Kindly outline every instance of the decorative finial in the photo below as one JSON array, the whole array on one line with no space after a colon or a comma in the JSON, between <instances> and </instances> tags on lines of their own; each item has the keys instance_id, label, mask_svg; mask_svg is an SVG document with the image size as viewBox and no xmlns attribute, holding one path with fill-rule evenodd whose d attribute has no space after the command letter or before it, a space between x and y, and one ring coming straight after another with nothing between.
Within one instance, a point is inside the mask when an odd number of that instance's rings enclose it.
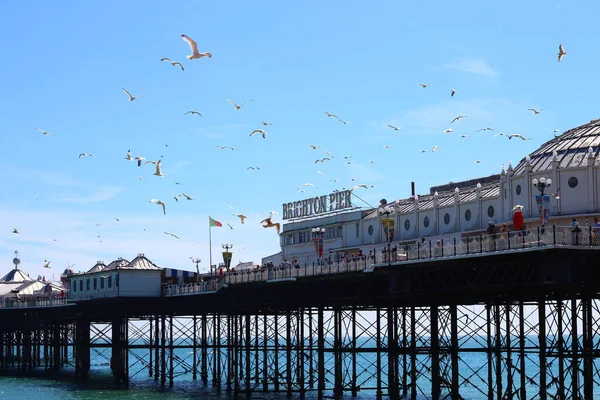
<instances>
[{"instance_id":1,"label":"decorative finial","mask_svg":"<svg viewBox=\"0 0 600 400\"><path fill-rule=\"evenodd\" d=\"M435 190L434 196L438 197L436 196L438 196L438 192L436 191Z\"/></svg>"},{"instance_id":2,"label":"decorative finial","mask_svg":"<svg viewBox=\"0 0 600 400\"><path fill-rule=\"evenodd\" d=\"M454 191L457 195L459 193L459 189L457 186Z\"/></svg>"},{"instance_id":3,"label":"decorative finial","mask_svg":"<svg viewBox=\"0 0 600 400\"><path fill-rule=\"evenodd\" d=\"M591 145L588 149L588 153L591 155L593 155L594 152L592 147Z\"/></svg>"},{"instance_id":4,"label":"decorative finial","mask_svg":"<svg viewBox=\"0 0 600 400\"><path fill-rule=\"evenodd\" d=\"M529 163L530 163L531 159L530 155L527 155L526 158L526 162Z\"/></svg>"},{"instance_id":5,"label":"decorative finial","mask_svg":"<svg viewBox=\"0 0 600 400\"><path fill-rule=\"evenodd\" d=\"M480 190L482 185L480 185L482 184L478 182L476 186L478 190L479 189Z\"/></svg>"}]
</instances>

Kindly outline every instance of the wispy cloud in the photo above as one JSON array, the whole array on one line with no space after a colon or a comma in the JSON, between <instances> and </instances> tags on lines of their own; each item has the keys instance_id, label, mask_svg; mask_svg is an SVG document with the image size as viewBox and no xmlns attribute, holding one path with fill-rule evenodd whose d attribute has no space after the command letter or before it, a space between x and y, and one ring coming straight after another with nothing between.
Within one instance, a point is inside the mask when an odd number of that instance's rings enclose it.
<instances>
[{"instance_id":1,"label":"wispy cloud","mask_svg":"<svg viewBox=\"0 0 600 400\"><path fill-rule=\"evenodd\" d=\"M452 69L460 71L469 73L482 75L487 76L493 76L497 74L486 61L482 59L470 58L465 59L461 59L455 60L449 63L443 64L438 68L447 69Z\"/></svg>"}]
</instances>

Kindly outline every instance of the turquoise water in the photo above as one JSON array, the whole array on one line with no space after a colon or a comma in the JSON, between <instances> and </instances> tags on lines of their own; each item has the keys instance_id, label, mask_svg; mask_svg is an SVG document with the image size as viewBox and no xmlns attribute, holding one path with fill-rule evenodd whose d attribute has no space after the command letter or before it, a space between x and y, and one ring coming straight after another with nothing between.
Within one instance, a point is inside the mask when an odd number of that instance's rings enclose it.
<instances>
[{"instance_id":1,"label":"turquoise water","mask_svg":"<svg viewBox=\"0 0 600 400\"><path fill-rule=\"evenodd\" d=\"M148 374L145 363L141 361L147 355L148 350L130 350L130 383L129 390L116 388L108 363L110 353L108 349L91 350L91 370L86 384L75 381L72 367L50 378L46 375L42 368L34 371L31 377L17 376L17 372L0 377L0 400L7 399L55 400L70 399L181 399L200 398L210 400L234 400L233 393L222 389L219 394L212 386L209 378L209 383L206 388L201 380L193 381L190 367L191 355L189 349L174 349L175 371L174 388L168 388L168 380L165 389ZM461 352L459 362L460 380L460 394L464 400L487 398L487 354L482 352ZM357 383L365 390L359 392L359 399L375 399L375 391L366 389L376 387L376 353L363 353L357 355L358 371ZM539 373L537 352L533 350L526 357L525 367L528 379L527 392L528 398L534 398L539 389L536 383L539 379ZM420 388L418 399L430 398L431 381L427 366L431 364L429 356L422 354L417 356L419 375L417 383ZM333 393L331 388L333 379L333 358L330 353L326 353L325 364L327 387L325 394L329 398ZM252 393L252 399L264 399L271 400L287 398L284 384L280 393ZM558 375L558 362L555 358L548 366L548 383ZM381 356L381 367L384 390L387 382L387 356ZM350 355L346 352L343 357L344 369L349 368ZM317 399L317 391L309 391L306 395L306 399ZM473 338L462 344L474 348L478 341ZM441 369L449 368L449 359L441 361ZM555 394L557 389L556 385L548 388L549 394ZM513 378L518 389L520 376L516 373ZM503 386L506 391L506 372L503 367ZM280 368L285 368L285 359L279 358ZM595 361L595 371L600 370L600 361ZM359 340L363 346L369 344L370 340ZM600 393L600 385L594 388L595 395ZM351 392L345 392L344 397L350 400ZM517 354L513 354L513 363L517 363ZM299 393L293 393L293 399L299 399ZM565 385L569 384L570 379L567 375ZM565 370L570 361L566 359ZM246 397L242 393L239 398ZM600 398L599 394L593 398Z\"/></svg>"}]
</instances>

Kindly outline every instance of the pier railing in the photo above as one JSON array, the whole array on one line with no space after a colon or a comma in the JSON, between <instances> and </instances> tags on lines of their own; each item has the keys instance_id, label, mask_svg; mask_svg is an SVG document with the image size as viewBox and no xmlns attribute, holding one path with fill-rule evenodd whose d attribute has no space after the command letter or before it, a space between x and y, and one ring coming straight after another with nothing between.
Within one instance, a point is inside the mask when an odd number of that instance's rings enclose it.
<instances>
[{"instance_id":1,"label":"pier railing","mask_svg":"<svg viewBox=\"0 0 600 400\"><path fill-rule=\"evenodd\" d=\"M163 288L164 295L175 295L214 292L224 286L257 282L276 282L306 277L364 271L370 271L379 266L393 266L408 263L416 263L481 254L493 254L547 247L588 247L597 246L600 251L600 232L595 232L591 226L581 227L577 232L570 226L556 226L555 225L528 230L482 234L460 238L452 237L427 240L414 244L391 243L377 249L374 256L365 256L334 262L326 258L311 264L297 264L293 266L283 266L272 268L259 268L240 271L231 271L225 274L216 281L212 281L181 285L168 285Z\"/></svg>"},{"instance_id":2,"label":"pier railing","mask_svg":"<svg viewBox=\"0 0 600 400\"><path fill-rule=\"evenodd\" d=\"M67 305L67 301L66 297L61 297L53 296L51 297L47 297L31 298L33 297L23 298L12 297L4 298L0 298L0 308L26 308L33 307L31 308L46 307L52 307L64 305Z\"/></svg>"}]
</instances>

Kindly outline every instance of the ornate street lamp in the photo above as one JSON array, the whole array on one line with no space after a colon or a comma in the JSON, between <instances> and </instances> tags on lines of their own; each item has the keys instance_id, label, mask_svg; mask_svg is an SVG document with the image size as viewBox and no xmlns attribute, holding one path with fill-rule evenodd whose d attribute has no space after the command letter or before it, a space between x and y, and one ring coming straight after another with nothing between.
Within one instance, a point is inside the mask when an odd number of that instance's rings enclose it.
<instances>
[{"instance_id":1,"label":"ornate street lamp","mask_svg":"<svg viewBox=\"0 0 600 400\"><path fill-rule=\"evenodd\" d=\"M200 264L201 260L202 259L194 257L190 257L191 261L196 264L197 276L197 281L200 281L199 262Z\"/></svg>"},{"instance_id":2,"label":"ornate street lamp","mask_svg":"<svg viewBox=\"0 0 600 400\"><path fill-rule=\"evenodd\" d=\"M537 188L540 192L540 196L536 196L536 201L538 208L541 223L542 227L542 233L544 233L544 227L547 222L549 211L549 196L545 196L545 189L551 186L552 182L550 178L541 177L539 180L534 178L532 181L533 186Z\"/></svg>"},{"instance_id":3,"label":"ornate street lamp","mask_svg":"<svg viewBox=\"0 0 600 400\"><path fill-rule=\"evenodd\" d=\"M386 217L381 219L382 221L383 229L386 237L387 243L387 252L388 264L391 264L391 241L393 240L394 232L394 219L389 217L394 211L393 207L389 205L379 208L379 214Z\"/></svg>"},{"instance_id":4,"label":"ornate street lamp","mask_svg":"<svg viewBox=\"0 0 600 400\"><path fill-rule=\"evenodd\" d=\"M233 244L229 244L225 243L227 244L222 244L222 248L226 251L222 252L223 258L225 265L227 271L229 272L229 270L232 258L232 252L229 251L229 249L233 248Z\"/></svg>"},{"instance_id":5,"label":"ornate street lamp","mask_svg":"<svg viewBox=\"0 0 600 400\"><path fill-rule=\"evenodd\" d=\"M323 227L316 227L311 230L313 235L313 242L314 242L317 255L317 262L319 262L323 252L323 245L324 235L326 231L327 230Z\"/></svg>"}]
</instances>

